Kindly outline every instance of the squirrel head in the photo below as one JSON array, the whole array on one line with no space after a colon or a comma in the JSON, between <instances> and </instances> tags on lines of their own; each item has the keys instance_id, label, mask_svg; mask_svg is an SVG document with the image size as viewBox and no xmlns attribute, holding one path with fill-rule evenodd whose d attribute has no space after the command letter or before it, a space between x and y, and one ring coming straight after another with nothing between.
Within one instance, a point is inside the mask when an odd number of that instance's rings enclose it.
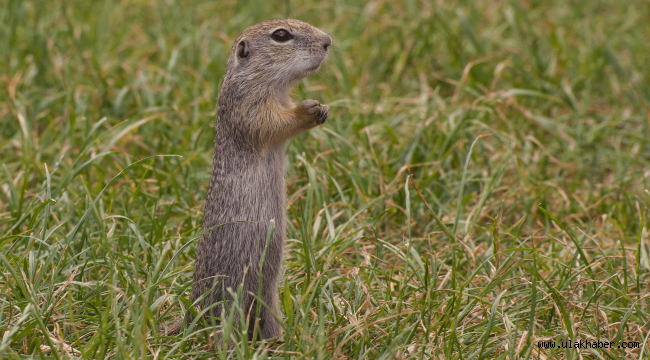
<instances>
[{"instance_id":1,"label":"squirrel head","mask_svg":"<svg viewBox=\"0 0 650 360\"><path fill-rule=\"evenodd\" d=\"M271 90L286 92L291 85L312 74L318 70L321 64L328 56L328 48L332 43L331 37L322 31L302 21L291 19L275 19L259 23L244 30L233 44L228 62L226 78L228 82L238 84L242 89L253 90L266 90L259 87L266 87Z\"/></svg>"}]
</instances>

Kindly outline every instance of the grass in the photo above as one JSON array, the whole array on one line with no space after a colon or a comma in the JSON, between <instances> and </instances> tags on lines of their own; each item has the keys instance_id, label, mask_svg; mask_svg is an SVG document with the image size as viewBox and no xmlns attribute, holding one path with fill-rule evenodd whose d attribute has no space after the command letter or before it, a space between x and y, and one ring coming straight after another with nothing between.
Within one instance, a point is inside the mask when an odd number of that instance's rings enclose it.
<instances>
[{"instance_id":1,"label":"grass","mask_svg":"<svg viewBox=\"0 0 650 360\"><path fill-rule=\"evenodd\" d=\"M650 2L637 0L551 1L330 1L209 2L168 0L40 1L7 0L0 3L0 343L1 358L146 358L491 359L622 359L650 358L650 238L648 212L650 195ZM211 166L215 101L232 41L245 27L265 19L289 16L308 21L332 35L334 46L320 73L304 80L295 91L296 100L312 98L332 107L326 124L288 142L288 239L280 292L286 330L284 341L240 343L229 354L210 337L211 325L200 323L176 337L159 336L157 326L188 309L193 262ZM537 345L546 340L637 342L640 347L604 349L543 349Z\"/></svg>"}]
</instances>

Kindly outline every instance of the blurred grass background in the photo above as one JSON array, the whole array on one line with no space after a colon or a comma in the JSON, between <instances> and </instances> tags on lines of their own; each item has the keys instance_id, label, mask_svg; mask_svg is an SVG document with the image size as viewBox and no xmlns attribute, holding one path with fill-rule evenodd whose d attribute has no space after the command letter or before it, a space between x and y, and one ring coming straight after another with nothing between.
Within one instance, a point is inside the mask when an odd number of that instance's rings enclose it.
<instances>
[{"instance_id":1,"label":"blurred grass background","mask_svg":"<svg viewBox=\"0 0 650 360\"><path fill-rule=\"evenodd\" d=\"M258 2L173 0L31 1L4 0L0 10L0 358L375 358L623 359L649 357L650 232L647 225L650 196L650 1L589 1L277 1ZM312 98L332 107L327 123L287 143L289 229L281 293L286 331L283 341L240 343L229 353L213 341L209 323L190 327L177 337L159 336L157 325L181 314L190 304L190 280L211 166L216 99L231 43L243 29L264 19L295 17L324 30L334 38L329 58L317 74L301 82L294 92L296 101ZM548 340L630 341L641 344L635 349L539 349L536 343Z\"/></svg>"}]
</instances>

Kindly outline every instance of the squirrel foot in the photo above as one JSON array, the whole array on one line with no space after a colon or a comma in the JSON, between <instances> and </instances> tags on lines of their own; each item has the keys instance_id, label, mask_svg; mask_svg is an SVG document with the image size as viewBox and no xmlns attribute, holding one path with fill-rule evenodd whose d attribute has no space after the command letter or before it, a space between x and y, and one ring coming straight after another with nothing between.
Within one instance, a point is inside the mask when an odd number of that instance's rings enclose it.
<instances>
[{"instance_id":1,"label":"squirrel foot","mask_svg":"<svg viewBox=\"0 0 650 360\"><path fill-rule=\"evenodd\" d=\"M311 127L323 124L329 116L329 106L320 104L318 101L309 99L311 100L305 100L298 104L296 110L299 114L308 119L308 123Z\"/></svg>"}]
</instances>

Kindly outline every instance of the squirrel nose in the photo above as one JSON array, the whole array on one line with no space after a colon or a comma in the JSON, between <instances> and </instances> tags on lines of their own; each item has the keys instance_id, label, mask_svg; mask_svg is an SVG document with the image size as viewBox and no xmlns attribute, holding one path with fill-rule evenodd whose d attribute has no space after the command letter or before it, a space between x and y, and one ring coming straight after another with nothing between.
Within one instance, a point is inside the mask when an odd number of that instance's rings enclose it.
<instances>
[{"instance_id":1,"label":"squirrel nose","mask_svg":"<svg viewBox=\"0 0 650 360\"><path fill-rule=\"evenodd\" d=\"M330 36L326 36L328 37L324 39L324 41L323 46L325 50L328 50L328 47L331 46L332 42L332 40Z\"/></svg>"}]
</instances>

